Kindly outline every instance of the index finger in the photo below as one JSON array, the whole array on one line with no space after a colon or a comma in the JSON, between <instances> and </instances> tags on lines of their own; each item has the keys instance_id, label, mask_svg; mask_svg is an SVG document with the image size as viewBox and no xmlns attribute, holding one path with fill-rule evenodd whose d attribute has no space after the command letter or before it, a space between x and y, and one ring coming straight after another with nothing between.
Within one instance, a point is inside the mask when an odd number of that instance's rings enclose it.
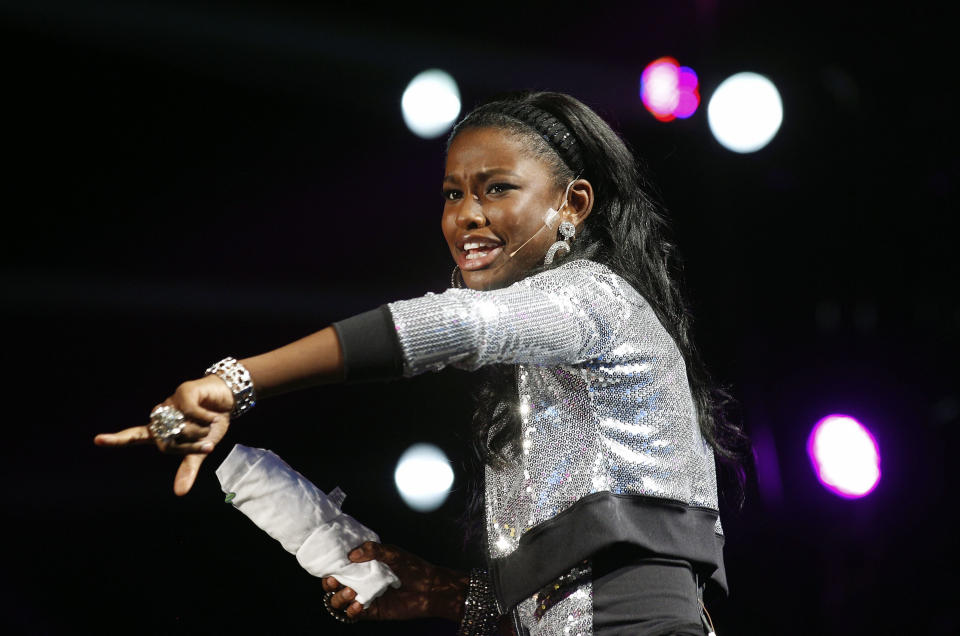
<instances>
[{"instance_id":1,"label":"index finger","mask_svg":"<svg viewBox=\"0 0 960 636\"><path fill-rule=\"evenodd\" d=\"M148 430L147 426L136 426L114 433L102 433L95 436L94 441L95 445L112 447L119 446L153 443L153 440Z\"/></svg>"}]
</instances>

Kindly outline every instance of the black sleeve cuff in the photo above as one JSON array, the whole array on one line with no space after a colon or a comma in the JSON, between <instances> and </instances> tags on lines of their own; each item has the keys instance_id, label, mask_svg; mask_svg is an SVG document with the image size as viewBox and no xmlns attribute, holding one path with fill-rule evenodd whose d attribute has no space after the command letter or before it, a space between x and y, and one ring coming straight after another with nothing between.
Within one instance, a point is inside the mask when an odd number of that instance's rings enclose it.
<instances>
[{"instance_id":1,"label":"black sleeve cuff","mask_svg":"<svg viewBox=\"0 0 960 636\"><path fill-rule=\"evenodd\" d=\"M403 362L402 351L390 311L386 304L378 308L346 319L333 324L343 353L344 363L344 377L347 382L360 382L395 379L403 375Z\"/></svg>"}]
</instances>

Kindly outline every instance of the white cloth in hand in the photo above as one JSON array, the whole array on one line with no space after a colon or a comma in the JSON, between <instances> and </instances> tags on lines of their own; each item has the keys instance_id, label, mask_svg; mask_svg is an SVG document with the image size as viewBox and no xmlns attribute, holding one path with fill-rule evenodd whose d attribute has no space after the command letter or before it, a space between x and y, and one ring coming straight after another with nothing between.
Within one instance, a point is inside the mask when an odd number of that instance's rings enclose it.
<instances>
[{"instance_id":1,"label":"white cloth in hand","mask_svg":"<svg viewBox=\"0 0 960 636\"><path fill-rule=\"evenodd\" d=\"M378 561L352 564L347 557L350 551L367 541L379 541L377 534L340 510L344 494L338 489L327 495L269 450L252 448L237 444L216 471L223 491L228 494L235 493L231 503L297 558L302 567L316 577L333 576L342 584L355 590L357 601L366 607L390 586L399 588L400 582L388 566Z\"/></svg>"}]
</instances>

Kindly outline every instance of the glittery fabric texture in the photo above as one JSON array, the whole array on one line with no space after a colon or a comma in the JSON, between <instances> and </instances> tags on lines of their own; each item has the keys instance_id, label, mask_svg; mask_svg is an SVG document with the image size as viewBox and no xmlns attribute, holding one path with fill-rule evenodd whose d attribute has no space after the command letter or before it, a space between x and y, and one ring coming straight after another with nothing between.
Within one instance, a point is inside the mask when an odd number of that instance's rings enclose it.
<instances>
[{"instance_id":1,"label":"glittery fabric texture","mask_svg":"<svg viewBox=\"0 0 960 636\"><path fill-rule=\"evenodd\" d=\"M605 266L586 260L574 260L496 291L457 289L389 305L403 353L405 376L451 365L470 370L496 363L517 363L517 407L522 421L521 447L504 468L487 467L485 501L489 556L499 558L514 552L523 533L566 509L588 494L599 492L651 496L717 510L717 489L713 452L700 433L682 355L642 295Z\"/></svg>"},{"instance_id":2,"label":"glittery fabric texture","mask_svg":"<svg viewBox=\"0 0 960 636\"><path fill-rule=\"evenodd\" d=\"M404 356L404 375L410 376L450 365L470 370L497 363L526 363L540 365L583 363L616 345L614 325L609 319L628 306L622 294L625 283L604 267L587 261L577 261L519 282L505 289L490 291L451 288L443 293L388 304Z\"/></svg>"},{"instance_id":3,"label":"glittery fabric texture","mask_svg":"<svg viewBox=\"0 0 960 636\"><path fill-rule=\"evenodd\" d=\"M583 582L591 579L592 568L588 559L542 588L534 597L538 602L534 612L534 617L538 620L555 605L572 594Z\"/></svg>"},{"instance_id":4,"label":"glittery fabric texture","mask_svg":"<svg viewBox=\"0 0 960 636\"><path fill-rule=\"evenodd\" d=\"M579 583L561 600L552 605L544 612L538 611L543 601L536 595L525 600L518 605L518 610L522 624L529 630L531 636L591 636L593 632L593 599L590 569L586 567L585 574L579 578Z\"/></svg>"},{"instance_id":5,"label":"glittery fabric texture","mask_svg":"<svg viewBox=\"0 0 960 636\"><path fill-rule=\"evenodd\" d=\"M485 636L496 632L498 622L500 618L495 599L489 585L488 574L486 570L476 568L471 571L468 592L464 604L464 612L457 636Z\"/></svg>"}]
</instances>

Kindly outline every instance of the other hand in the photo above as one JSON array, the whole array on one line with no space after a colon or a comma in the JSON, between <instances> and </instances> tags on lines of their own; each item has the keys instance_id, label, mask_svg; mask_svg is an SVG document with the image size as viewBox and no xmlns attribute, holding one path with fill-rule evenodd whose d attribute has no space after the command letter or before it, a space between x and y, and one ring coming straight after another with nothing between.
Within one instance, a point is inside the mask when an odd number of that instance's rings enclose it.
<instances>
[{"instance_id":1,"label":"other hand","mask_svg":"<svg viewBox=\"0 0 960 636\"><path fill-rule=\"evenodd\" d=\"M322 585L325 592L335 592L331 599L331 605L335 608L344 611L348 617L373 620L404 620L431 617L440 617L460 622L463 604L470 577L450 569L433 565L419 557L394 546L384 545L374 542L366 542L348 555L349 560L356 563L378 560L389 566L401 582L400 588L390 588L374 601L365 609L355 600L356 594L352 588L342 586L333 576L323 578Z\"/></svg>"},{"instance_id":2,"label":"other hand","mask_svg":"<svg viewBox=\"0 0 960 636\"><path fill-rule=\"evenodd\" d=\"M185 495L191 489L203 461L225 435L229 426L234 400L232 393L224 381L216 376L210 375L200 379L186 382L180 385L173 395L154 407L171 406L183 413L187 420L184 430L174 438L166 440L155 439L147 425L137 426L113 433L102 433L95 436L94 443L100 446L119 447L144 444L155 444L161 452L184 456L174 479L174 492L179 496Z\"/></svg>"}]
</instances>

